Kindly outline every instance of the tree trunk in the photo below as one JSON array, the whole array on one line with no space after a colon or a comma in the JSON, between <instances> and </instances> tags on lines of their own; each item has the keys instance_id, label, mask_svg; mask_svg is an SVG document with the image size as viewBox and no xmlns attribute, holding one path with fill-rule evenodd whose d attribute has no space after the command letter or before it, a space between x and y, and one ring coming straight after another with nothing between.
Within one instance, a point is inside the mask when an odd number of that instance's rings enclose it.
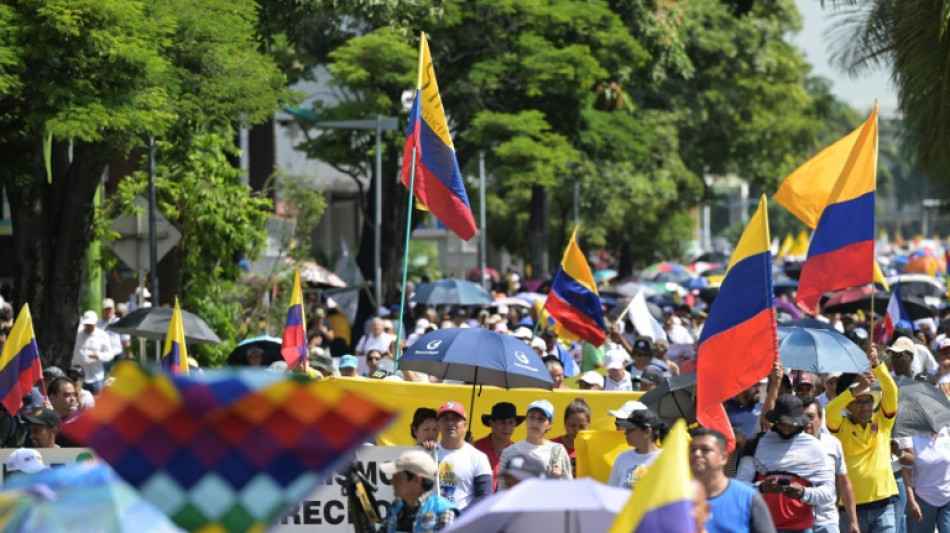
<instances>
[{"instance_id":1,"label":"tree trunk","mask_svg":"<svg viewBox=\"0 0 950 533\"><path fill-rule=\"evenodd\" d=\"M7 176L3 179L10 201L14 249L14 297L17 307L29 302L37 341L45 365L53 364L65 369L69 367L77 329L84 270L84 258L92 234L93 198L107 161L91 145L75 144L70 157L69 143L59 142L53 144L51 161L52 184L48 180L43 154L43 140L38 134L28 148L30 165L29 174L25 176Z\"/></svg>"},{"instance_id":2,"label":"tree trunk","mask_svg":"<svg viewBox=\"0 0 950 533\"><path fill-rule=\"evenodd\" d=\"M537 279L546 279L549 273L548 255L549 237L547 209L547 191L543 186L535 185L532 189L530 204L529 223L528 233L529 239L530 264L531 270L529 277Z\"/></svg>"}]
</instances>

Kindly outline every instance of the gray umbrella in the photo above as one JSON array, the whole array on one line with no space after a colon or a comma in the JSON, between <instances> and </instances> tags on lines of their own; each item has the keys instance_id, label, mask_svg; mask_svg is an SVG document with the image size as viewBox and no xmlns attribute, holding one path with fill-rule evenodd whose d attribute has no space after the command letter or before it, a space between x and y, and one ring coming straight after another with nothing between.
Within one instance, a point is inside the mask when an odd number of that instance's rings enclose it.
<instances>
[{"instance_id":1,"label":"gray umbrella","mask_svg":"<svg viewBox=\"0 0 950 533\"><path fill-rule=\"evenodd\" d=\"M941 429L950 425L950 401L940 389L926 382L914 380L906 377L899 377L896 381L899 388L898 407L894 431L894 436L934 435L938 433Z\"/></svg>"},{"instance_id":2,"label":"gray umbrella","mask_svg":"<svg viewBox=\"0 0 950 533\"><path fill-rule=\"evenodd\" d=\"M121 319L108 326L107 330L122 334L126 334L147 339L160 341L165 338L173 311L173 308L157 308L152 307L137 309ZM221 340L200 317L182 309L181 314L186 344L220 344Z\"/></svg>"},{"instance_id":3,"label":"gray umbrella","mask_svg":"<svg viewBox=\"0 0 950 533\"><path fill-rule=\"evenodd\" d=\"M653 389L643 394L638 400L671 426L675 421L681 418L685 419L687 424L696 423L696 372L690 372L686 374L666 378Z\"/></svg>"}]
</instances>

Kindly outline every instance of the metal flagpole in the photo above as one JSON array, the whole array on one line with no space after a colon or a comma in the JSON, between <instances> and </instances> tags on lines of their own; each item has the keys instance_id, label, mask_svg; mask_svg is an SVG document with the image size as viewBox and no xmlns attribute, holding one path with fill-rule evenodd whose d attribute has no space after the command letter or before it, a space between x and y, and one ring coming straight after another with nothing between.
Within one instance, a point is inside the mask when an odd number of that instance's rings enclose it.
<instances>
[{"instance_id":1,"label":"metal flagpole","mask_svg":"<svg viewBox=\"0 0 950 533\"><path fill-rule=\"evenodd\" d=\"M409 253L409 247L412 228L411 224L413 207L414 193L414 184L416 165L416 155L418 147L414 145L412 154L409 192L407 204L407 213L406 236L405 240L403 269L402 273L401 296L399 319L396 330L397 332L394 359L395 359L394 372L398 369L398 364L401 353L401 347L405 309L408 295L406 293Z\"/></svg>"}]
</instances>

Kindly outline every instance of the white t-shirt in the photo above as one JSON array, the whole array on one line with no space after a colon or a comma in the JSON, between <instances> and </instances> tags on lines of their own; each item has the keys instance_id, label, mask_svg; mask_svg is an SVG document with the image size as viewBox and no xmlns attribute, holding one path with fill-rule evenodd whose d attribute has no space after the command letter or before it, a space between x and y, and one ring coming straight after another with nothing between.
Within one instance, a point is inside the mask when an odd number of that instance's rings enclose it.
<instances>
[{"instance_id":1,"label":"white t-shirt","mask_svg":"<svg viewBox=\"0 0 950 533\"><path fill-rule=\"evenodd\" d=\"M915 354L911 364L911 368L915 375L923 373L933 373L937 371L939 366L931 352L927 347L915 342Z\"/></svg>"},{"instance_id":2,"label":"white t-shirt","mask_svg":"<svg viewBox=\"0 0 950 533\"><path fill-rule=\"evenodd\" d=\"M479 476L485 475L492 476L492 470L487 456L468 443L463 443L462 447L456 450L446 450L439 441L437 448L439 465L439 487L442 496L454 503L460 511L465 509L474 498L474 480Z\"/></svg>"},{"instance_id":3,"label":"white t-shirt","mask_svg":"<svg viewBox=\"0 0 950 533\"><path fill-rule=\"evenodd\" d=\"M946 428L943 428L935 439L928 435L912 437L915 458L912 481L916 496L934 507L942 507L950 503L950 437Z\"/></svg>"},{"instance_id":4,"label":"white t-shirt","mask_svg":"<svg viewBox=\"0 0 950 533\"><path fill-rule=\"evenodd\" d=\"M84 329L80 329L77 333L71 365L81 365L84 370L84 381L89 384L104 380L105 376L103 363L113 360L114 355L110 339L106 332L96 327L91 334L87 334ZM98 355L99 359L91 359L92 354Z\"/></svg>"},{"instance_id":5,"label":"white t-shirt","mask_svg":"<svg viewBox=\"0 0 950 533\"><path fill-rule=\"evenodd\" d=\"M560 479L572 479L573 477L569 454L562 444L546 440L540 445L533 445L526 440L522 440L502 450L499 462L499 472L503 472L511 459L517 456L533 456L547 466L549 474L554 464L560 464ZM503 479L499 478L498 490L505 488Z\"/></svg>"},{"instance_id":6,"label":"white t-shirt","mask_svg":"<svg viewBox=\"0 0 950 533\"><path fill-rule=\"evenodd\" d=\"M825 452L828 459L828 464L833 466L835 476L847 474L847 467L843 455L843 450L839 439L830 434L823 433L819 433L819 440ZM820 504L814 508L816 526L820 525L839 524L839 515L837 505L837 501L832 501L826 504Z\"/></svg>"},{"instance_id":7,"label":"white t-shirt","mask_svg":"<svg viewBox=\"0 0 950 533\"><path fill-rule=\"evenodd\" d=\"M644 454L637 453L635 449L629 449L619 454L616 459L612 468L608 481L608 485L628 489L633 489L637 483L646 473L649 467L659 456L662 450L651 452Z\"/></svg>"},{"instance_id":8,"label":"white t-shirt","mask_svg":"<svg viewBox=\"0 0 950 533\"><path fill-rule=\"evenodd\" d=\"M605 384L604 391L633 391L631 374L624 370L624 378L619 382L614 381L608 376L610 375L605 376Z\"/></svg>"}]
</instances>

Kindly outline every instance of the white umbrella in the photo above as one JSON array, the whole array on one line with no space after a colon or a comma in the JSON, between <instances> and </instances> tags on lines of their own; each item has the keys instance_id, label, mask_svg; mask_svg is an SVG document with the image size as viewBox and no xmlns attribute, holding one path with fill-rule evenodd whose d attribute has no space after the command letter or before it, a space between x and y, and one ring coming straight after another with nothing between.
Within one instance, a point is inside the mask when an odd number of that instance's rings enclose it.
<instances>
[{"instance_id":1,"label":"white umbrella","mask_svg":"<svg viewBox=\"0 0 950 533\"><path fill-rule=\"evenodd\" d=\"M610 529L616 515L626 503L632 492L627 489L611 487L589 478L583 478L572 481L553 479L533 479L519 483L511 489L499 492L469 508L442 533L457 532L486 533L501 532L510 533L525 532L564 533L601 533Z\"/></svg>"}]
</instances>

